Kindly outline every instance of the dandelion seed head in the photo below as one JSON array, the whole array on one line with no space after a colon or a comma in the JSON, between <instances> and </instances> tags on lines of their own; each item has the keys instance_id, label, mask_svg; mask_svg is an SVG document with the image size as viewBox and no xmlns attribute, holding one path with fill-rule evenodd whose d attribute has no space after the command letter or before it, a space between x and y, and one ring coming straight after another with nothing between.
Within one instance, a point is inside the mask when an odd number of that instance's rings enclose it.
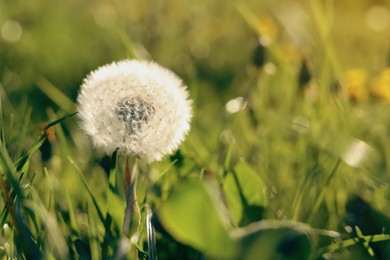
<instances>
[{"instance_id":1,"label":"dandelion seed head","mask_svg":"<svg viewBox=\"0 0 390 260\"><path fill-rule=\"evenodd\" d=\"M130 135L135 135L139 133L143 124L147 123L155 111L155 109L152 104L146 102L142 99L135 97L130 97L129 99L125 99L117 103L115 111L116 114L120 120L126 123L126 129L127 129L126 133Z\"/></svg>"},{"instance_id":2,"label":"dandelion seed head","mask_svg":"<svg viewBox=\"0 0 390 260\"><path fill-rule=\"evenodd\" d=\"M191 111L191 102L188 98L188 92L180 79L172 72L153 62L133 60L126 60L103 66L92 72L85 78L80 90L77 101L79 114L81 121L81 126L91 138L93 145L109 154L118 148L120 153L131 156L146 157L149 161L160 160L164 155L169 154L176 150L190 129Z\"/></svg>"}]
</instances>

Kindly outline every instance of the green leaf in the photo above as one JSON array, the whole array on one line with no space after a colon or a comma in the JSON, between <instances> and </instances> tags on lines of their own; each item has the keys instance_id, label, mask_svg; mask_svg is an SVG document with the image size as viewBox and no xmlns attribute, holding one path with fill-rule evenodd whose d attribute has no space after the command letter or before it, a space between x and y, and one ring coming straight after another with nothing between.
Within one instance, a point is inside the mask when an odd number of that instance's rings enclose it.
<instances>
[{"instance_id":1,"label":"green leaf","mask_svg":"<svg viewBox=\"0 0 390 260\"><path fill-rule=\"evenodd\" d=\"M297 259L309 259L312 247L310 237L311 229L308 225L301 223L289 221L267 220L264 220L255 222L243 228L236 229L233 233L241 242L241 251L238 259L253 260L261 259L259 257L260 255L262 259Z\"/></svg>"},{"instance_id":2,"label":"green leaf","mask_svg":"<svg viewBox=\"0 0 390 260\"><path fill-rule=\"evenodd\" d=\"M245 160L242 157L236 166L235 165L234 172L236 177L239 185L241 189L240 190L245 199L247 204L249 205L264 206L266 203L266 199L263 192L265 187L264 182L260 178L249 166Z\"/></svg>"},{"instance_id":3,"label":"green leaf","mask_svg":"<svg viewBox=\"0 0 390 260\"><path fill-rule=\"evenodd\" d=\"M243 212L244 208L243 202L241 198L240 190L237 183L234 174L235 173L229 172L223 181L223 189L228 207L230 211L232 219L234 224L238 226L243 216Z\"/></svg>"},{"instance_id":4,"label":"green leaf","mask_svg":"<svg viewBox=\"0 0 390 260\"><path fill-rule=\"evenodd\" d=\"M266 204L266 199L263 192L265 185L258 175L257 176L247 164L244 159L240 159L233 172L228 172L223 182L223 188L227 204L232 216L233 222L237 225L244 225L261 219L265 204Z\"/></svg>"},{"instance_id":5,"label":"green leaf","mask_svg":"<svg viewBox=\"0 0 390 260\"><path fill-rule=\"evenodd\" d=\"M168 199L161 207L158 212L159 218L165 228L176 240L189 245L212 256L231 257L236 253L237 246L230 237L221 220L219 213L216 208L210 195L206 188L202 183L196 181L192 181L181 184L171 195Z\"/></svg>"}]
</instances>

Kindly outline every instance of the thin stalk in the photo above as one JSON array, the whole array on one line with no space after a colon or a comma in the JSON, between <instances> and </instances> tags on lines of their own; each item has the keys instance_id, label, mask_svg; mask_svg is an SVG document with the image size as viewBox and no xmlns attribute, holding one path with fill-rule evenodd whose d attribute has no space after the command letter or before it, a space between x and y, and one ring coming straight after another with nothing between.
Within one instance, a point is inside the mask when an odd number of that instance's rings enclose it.
<instances>
[{"instance_id":1,"label":"thin stalk","mask_svg":"<svg viewBox=\"0 0 390 260\"><path fill-rule=\"evenodd\" d=\"M305 190L306 183L306 179L302 181L300 185L297 185L301 188L298 188L294 196L294 198L292 202L291 212L293 212L292 216L292 220L297 221L298 221L299 217L300 207L301 209L301 203L303 195L303 191Z\"/></svg>"},{"instance_id":2,"label":"thin stalk","mask_svg":"<svg viewBox=\"0 0 390 260\"><path fill-rule=\"evenodd\" d=\"M154 228L152 222L152 212L150 208L148 207L146 207L146 224L147 232L148 252L148 259L151 260L157 260L157 256L156 243L155 233Z\"/></svg>"},{"instance_id":3,"label":"thin stalk","mask_svg":"<svg viewBox=\"0 0 390 260\"><path fill-rule=\"evenodd\" d=\"M367 235L365 236L352 238L338 242L330 244L330 245L323 247L319 249L316 255L316 257L320 257L324 254L334 252L343 249L345 249L359 243L363 240L370 243L374 243L379 242L386 241L390 240L390 235L388 234L378 234L376 235Z\"/></svg>"},{"instance_id":4,"label":"thin stalk","mask_svg":"<svg viewBox=\"0 0 390 260\"><path fill-rule=\"evenodd\" d=\"M136 192L137 172L137 163L138 162L134 161L133 169L130 171L129 163L129 159L126 159L125 178L126 202L126 207L124 220L123 225L123 234L129 238L130 232L132 228L134 212L138 218L136 224L135 231L137 235L140 224L140 211L139 206L137 200Z\"/></svg>"}]
</instances>

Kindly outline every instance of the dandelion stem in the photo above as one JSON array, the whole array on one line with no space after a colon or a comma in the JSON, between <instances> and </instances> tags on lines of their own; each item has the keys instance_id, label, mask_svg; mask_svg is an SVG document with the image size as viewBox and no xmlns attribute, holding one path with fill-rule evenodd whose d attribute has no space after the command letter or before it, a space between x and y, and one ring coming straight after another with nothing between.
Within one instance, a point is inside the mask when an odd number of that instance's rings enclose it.
<instances>
[{"instance_id":1,"label":"dandelion stem","mask_svg":"<svg viewBox=\"0 0 390 260\"><path fill-rule=\"evenodd\" d=\"M130 237L130 232L132 231L132 227L134 216L133 218L135 212L137 219L136 225L133 230L134 230L134 235L131 237L137 237L140 224L140 209L137 200L136 192L137 168L137 163L134 159L133 169L130 171L129 163L129 159L126 159L125 178L126 202L126 207L123 225L123 234L128 237Z\"/></svg>"}]
</instances>

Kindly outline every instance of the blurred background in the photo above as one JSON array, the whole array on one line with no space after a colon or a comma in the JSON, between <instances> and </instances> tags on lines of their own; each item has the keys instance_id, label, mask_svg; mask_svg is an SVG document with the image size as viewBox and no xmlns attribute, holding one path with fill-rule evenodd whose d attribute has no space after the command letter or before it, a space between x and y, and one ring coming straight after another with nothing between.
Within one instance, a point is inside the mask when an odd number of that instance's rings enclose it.
<instances>
[{"instance_id":1,"label":"blurred background","mask_svg":"<svg viewBox=\"0 0 390 260\"><path fill-rule=\"evenodd\" d=\"M43 80L50 82L74 101L83 78L88 72L103 64L122 59L131 58L133 49L138 58L152 59L173 70L180 75L192 90L202 93L202 99L212 97L214 103L245 92L247 79L256 77L252 67L274 60L276 55L294 65L295 74L299 72L301 59L307 59L311 71L318 73L323 56L331 52L332 60L339 72L328 71L335 79L344 71L350 69L364 69L366 76L379 73L388 63L390 17L388 1L326 1L313 9L312 1L245 1L245 5L239 1L199 1L195 3L186 0L152 1L74 1L58 2L34 0L28 2L1 0L0 5L0 83L12 103L17 104L25 96L34 104L35 116L45 116L44 109L49 106L56 107L42 91ZM271 45L274 52L254 53L260 41L264 49ZM268 67L271 71L278 69L279 64L270 63ZM251 11L252 18L246 12L246 7ZM207 101L196 100L203 105Z\"/></svg>"},{"instance_id":2,"label":"blurred background","mask_svg":"<svg viewBox=\"0 0 390 260\"><path fill-rule=\"evenodd\" d=\"M390 125L390 2L386 0L325 1L309 0L248 0L244 1L172 0L163 1L145 0L79 0L57 1L31 0L0 0L0 90L8 152L15 161L30 148L41 126L63 115L76 111L75 104L79 87L87 74L101 65L128 58L151 59L177 73L189 88L194 104L194 116L191 132L178 153L146 169L155 177L173 161L178 160L171 175L159 183L161 201L165 199L180 179L212 176L225 186L229 172L248 172L247 164L264 183L265 202L261 200L257 208L233 207L227 199L238 227L264 218L300 221L317 228L332 229L352 237L358 234L352 229L357 224L365 234L379 234L389 225ZM85 236L87 223L85 196L86 192L74 184L78 175L67 158L69 154L75 157L98 199L105 202L108 166L109 158L95 153L77 125L77 120L68 120L61 126L33 160L29 173L45 200L50 197L45 187L56 190L68 189L84 229L78 233ZM123 187L119 186L115 218L118 227L123 213ZM36 180L45 180L41 166L47 167L57 181L40 183ZM55 201L60 213L69 214L59 192ZM361 247L357 253L368 254ZM223 186L225 193L230 194L231 190ZM261 214L253 210L261 207Z\"/></svg>"}]
</instances>

